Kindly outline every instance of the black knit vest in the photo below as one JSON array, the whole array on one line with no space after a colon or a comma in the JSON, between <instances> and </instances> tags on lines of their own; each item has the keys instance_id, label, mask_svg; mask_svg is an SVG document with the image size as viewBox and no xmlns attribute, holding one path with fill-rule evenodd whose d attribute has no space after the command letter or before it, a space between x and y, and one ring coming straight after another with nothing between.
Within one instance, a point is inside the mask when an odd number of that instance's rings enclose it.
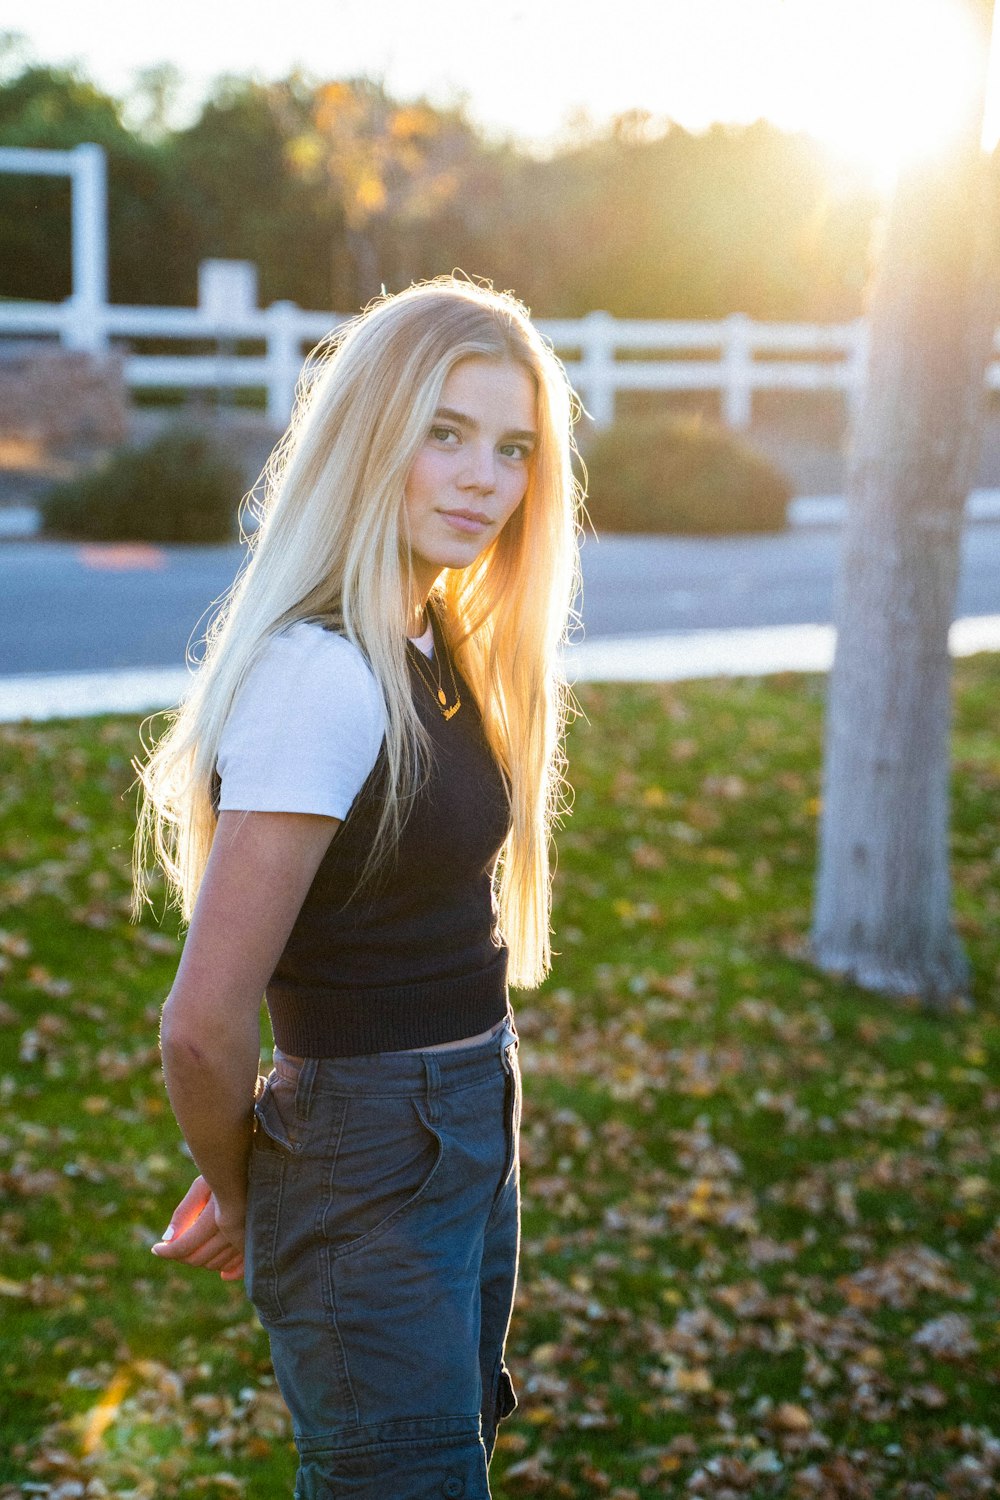
<instances>
[{"instance_id":1,"label":"black knit vest","mask_svg":"<svg viewBox=\"0 0 1000 1500\"><path fill-rule=\"evenodd\" d=\"M373 839L388 780L384 740L374 767L332 839L265 993L276 1042L283 1051L297 1056L338 1057L427 1046L481 1033L500 1021L507 1012L507 947L498 937L492 882L497 856L511 827L507 782L486 741L478 708L466 681L454 669L462 707L446 721L413 658L414 646L408 653L414 703L433 744L431 775L403 812L404 824L397 853L359 893L352 896ZM430 602L436 661L448 691L447 648Z\"/></svg>"}]
</instances>

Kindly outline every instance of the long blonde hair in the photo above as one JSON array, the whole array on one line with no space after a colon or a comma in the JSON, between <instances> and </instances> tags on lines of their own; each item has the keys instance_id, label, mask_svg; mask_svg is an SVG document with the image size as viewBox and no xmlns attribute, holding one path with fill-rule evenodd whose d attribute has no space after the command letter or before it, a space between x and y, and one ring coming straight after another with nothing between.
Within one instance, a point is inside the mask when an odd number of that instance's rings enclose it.
<instances>
[{"instance_id":1,"label":"long blonde hair","mask_svg":"<svg viewBox=\"0 0 1000 1500\"><path fill-rule=\"evenodd\" d=\"M499 856L494 882L500 935L510 949L508 976L515 987L535 987L550 969L551 824L570 808L563 739L572 699L559 662L580 580L578 537L584 497L572 471L573 426L580 409L563 369L515 296L451 276L434 279L381 298L322 342L300 377L291 424L263 470L264 496L252 505L259 518L248 558L206 634L204 654L189 691L145 762L135 762L141 786L135 850L133 912L138 916L148 896L150 855L161 865L183 918L190 919L216 827L212 784L222 731L241 687L272 636L297 620L334 621L364 653L384 693L388 791L366 872L380 864L398 841L403 808L425 774L430 742L413 705L405 642L412 583L403 493L408 472L428 432L448 371L462 359L475 356L515 361L528 369L535 383L538 437L525 498L493 542L469 568L444 570L432 595L450 649L480 708L486 737L510 784L512 828Z\"/></svg>"}]
</instances>

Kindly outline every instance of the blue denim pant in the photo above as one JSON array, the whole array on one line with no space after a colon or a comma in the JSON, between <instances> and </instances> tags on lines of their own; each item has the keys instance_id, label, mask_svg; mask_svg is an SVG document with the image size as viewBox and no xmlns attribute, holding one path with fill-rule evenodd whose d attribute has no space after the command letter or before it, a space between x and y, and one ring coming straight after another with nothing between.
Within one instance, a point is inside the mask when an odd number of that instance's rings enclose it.
<instances>
[{"instance_id":1,"label":"blue denim pant","mask_svg":"<svg viewBox=\"0 0 1000 1500\"><path fill-rule=\"evenodd\" d=\"M275 1049L275 1070L258 1084L248 1194L246 1274L247 1291L268 1334L276 1380L291 1413L300 1462L294 1500L490 1500L487 1472L499 1423L517 1404L503 1355L515 1290L520 1238L519 1134L522 1097L517 1033L510 1013L499 1033L481 1044L439 1052L393 1053L294 1062Z\"/></svg>"}]
</instances>

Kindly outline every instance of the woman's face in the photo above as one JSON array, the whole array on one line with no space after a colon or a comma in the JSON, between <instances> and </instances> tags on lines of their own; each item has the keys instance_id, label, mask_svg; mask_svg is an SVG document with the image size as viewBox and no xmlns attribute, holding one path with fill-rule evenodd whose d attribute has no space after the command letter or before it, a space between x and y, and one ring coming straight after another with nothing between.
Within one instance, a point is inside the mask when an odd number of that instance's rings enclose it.
<instances>
[{"instance_id":1,"label":"woman's face","mask_svg":"<svg viewBox=\"0 0 1000 1500\"><path fill-rule=\"evenodd\" d=\"M413 568L422 603L443 568L466 568L496 538L523 498L528 484L531 455L537 440L535 385L526 367L512 361L475 356L455 364L444 382L438 407L422 447L410 469L404 489L404 505L409 526Z\"/></svg>"}]
</instances>

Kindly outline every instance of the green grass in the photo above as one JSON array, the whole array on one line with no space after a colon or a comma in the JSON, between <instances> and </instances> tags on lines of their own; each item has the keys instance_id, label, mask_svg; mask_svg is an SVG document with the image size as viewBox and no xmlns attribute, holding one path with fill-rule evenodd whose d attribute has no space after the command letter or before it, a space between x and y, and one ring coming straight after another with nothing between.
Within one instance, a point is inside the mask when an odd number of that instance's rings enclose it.
<instances>
[{"instance_id":1,"label":"green grass","mask_svg":"<svg viewBox=\"0 0 1000 1500\"><path fill-rule=\"evenodd\" d=\"M503 1428L491 1476L496 1497L720 1495L961 1499L1000 1490L1000 1035L997 1025L999 966L1000 658L982 656L957 664L953 786L955 910L975 971L972 1007L936 1017L835 982L810 968L807 951L818 794L823 681L810 678L582 688L568 744L576 810L558 836L553 973L540 991L514 994L525 1086L522 1152L524 1211L520 1288L507 1352L521 1406ZM0 728L0 1050L0 1498L42 1493L145 1497L241 1494L254 1500L290 1493L296 1463L285 1413L272 1382L265 1338L239 1286L152 1260L148 1250L192 1176L164 1095L155 1044L158 1013L177 962L176 921L132 927L126 916L135 720L113 719Z\"/></svg>"}]
</instances>

